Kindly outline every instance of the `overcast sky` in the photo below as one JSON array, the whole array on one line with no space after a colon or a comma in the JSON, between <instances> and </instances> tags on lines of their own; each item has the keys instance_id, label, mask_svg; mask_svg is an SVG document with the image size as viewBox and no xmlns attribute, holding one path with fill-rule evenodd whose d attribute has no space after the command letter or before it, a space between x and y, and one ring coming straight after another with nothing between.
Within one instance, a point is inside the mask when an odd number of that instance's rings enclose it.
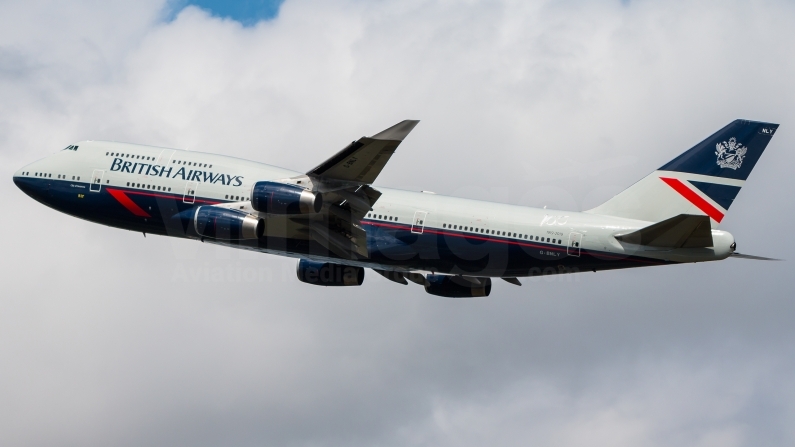
<instances>
[{"instance_id":1,"label":"overcast sky","mask_svg":"<svg viewBox=\"0 0 795 447\"><path fill-rule=\"evenodd\" d=\"M10 180L15 170L81 139L106 139L222 153L306 172L359 136L371 135L404 119L421 119L375 184L532 206L580 210L595 206L738 117L782 124L720 228L734 233L740 252L792 259L795 119L795 3L788 1L400 1L288 0L260 21L163 0L69 2L30 0L0 2L0 170L3 205L0 250L0 444L36 446L365 446L786 446L795 444L795 291L791 263L736 260L528 280L522 287L496 282L489 298L462 300L433 297L414 284L402 287L368 271L363 287L325 289L297 282L294 260L107 228L63 215L27 198Z\"/></svg>"}]
</instances>

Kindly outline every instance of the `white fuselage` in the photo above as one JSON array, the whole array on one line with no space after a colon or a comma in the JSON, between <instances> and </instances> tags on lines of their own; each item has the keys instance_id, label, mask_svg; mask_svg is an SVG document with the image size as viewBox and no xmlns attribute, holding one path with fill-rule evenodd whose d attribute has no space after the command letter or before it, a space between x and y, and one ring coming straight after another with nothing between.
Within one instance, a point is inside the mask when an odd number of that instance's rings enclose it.
<instances>
[{"instance_id":1,"label":"white fuselage","mask_svg":"<svg viewBox=\"0 0 795 447\"><path fill-rule=\"evenodd\" d=\"M568 257L581 250L621 257L632 256L672 262L692 262L724 259L731 254L734 240L730 233L712 229L714 247L663 249L619 242L613 235L650 226L651 222L571 211L558 211L452 197L424 192L415 192L376 187L382 194L367 217L368 222L387 226L392 224L415 225L421 220L422 231L453 231L486 238L499 237L525 247L529 250L540 250L538 242L550 247L559 246L560 250L553 250L557 257ZM15 173L15 178L42 179L49 182L63 182L84 200L91 200L91 195L116 188L125 191L140 191L153 195L169 195L189 205L212 205L241 209L256 215L257 211L251 209L249 200L252 184L265 180L284 180L303 175L302 173L228 156L113 142L84 141L76 144L77 150L64 150L24 167ZM64 209L62 211L95 221L101 220ZM280 250L267 249L262 251L276 253Z\"/></svg>"}]
</instances>

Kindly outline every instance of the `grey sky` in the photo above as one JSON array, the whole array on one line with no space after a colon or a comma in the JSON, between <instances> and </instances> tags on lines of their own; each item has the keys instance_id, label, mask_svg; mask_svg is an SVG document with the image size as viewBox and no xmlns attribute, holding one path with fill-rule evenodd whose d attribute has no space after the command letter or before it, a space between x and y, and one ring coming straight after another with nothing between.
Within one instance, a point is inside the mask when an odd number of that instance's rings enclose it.
<instances>
[{"instance_id":1,"label":"grey sky","mask_svg":"<svg viewBox=\"0 0 795 447\"><path fill-rule=\"evenodd\" d=\"M189 6L169 23L165 1L135 2L0 2L0 191L3 198L0 317L0 445L149 445L620 446L750 446L795 444L795 308L791 264L739 260L535 279L520 288L499 282L487 299L459 300L428 296L419 286L399 286L369 272L362 288L324 289L297 282L294 260L111 229L62 215L29 199L10 182L15 169L82 139L108 139L226 154L306 171L361 135L371 135L403 119L421 119L375 184L526 205L579 210L597 205L734 119L747 118L782 124L721 227L733 233L742 253L792 258L793 167L795 3L785 1L723 2L326 1L286 0L276 19L247 28Z\"/></svg>"}]
</instances>

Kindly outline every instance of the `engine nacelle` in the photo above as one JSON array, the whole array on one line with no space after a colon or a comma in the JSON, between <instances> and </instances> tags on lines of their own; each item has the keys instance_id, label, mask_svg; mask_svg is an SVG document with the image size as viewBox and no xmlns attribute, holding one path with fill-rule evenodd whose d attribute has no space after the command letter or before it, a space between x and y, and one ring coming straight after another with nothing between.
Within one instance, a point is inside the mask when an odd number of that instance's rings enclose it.
<instances>
[{"instance_id":1,"label":"engine nacelle","mask_svg":"<svg viewBox=\"0 0 795 447\"><path fill-rule=\"evenodd\" d=\"M324 286L358 286L362 284L364 279L364 268L323 262L318 262L302 259L298 262L297 271L298 280L308 284Z\"/></svg>"},{"instance_id":2,"label":"engine nacelle","mask_svg":"<svg viewBox=\"0 0 795 447\"><path fill-rule=\"evenodd\" d=\"M226 240L256 239L262 236L264 231L264 221L245 213L234 210L216 207L201 206L196 209L193 219L194 228L197 234L204 237Z\"/></svg>"},{"instance_id":3,"label":"engine nacelle","mask_svg":"<svg viewBox=\"0 0 795 447\"><path fill-rule=\"evenodd\" d=\"M262 181L254 184L251 194L251 202L252 208L258 211L271 214L310 214L319 212L323 205L322 195L307 190L297 186L275 182Z\"/></svg>"},{"instance_id":4,"label":"engine nacelle","mask_svg":"<svg viewBox=\"0 0 795 447\"><path fill-rule=\"evenodd\" d=\"M478 278L481 284L476 284L460 277L443 275L426 275L426 276L427 281L425 287L426 292L433 295L454 298L468 298L489 296L491 288L491 278Z\"/></svg>"}]
</instances>

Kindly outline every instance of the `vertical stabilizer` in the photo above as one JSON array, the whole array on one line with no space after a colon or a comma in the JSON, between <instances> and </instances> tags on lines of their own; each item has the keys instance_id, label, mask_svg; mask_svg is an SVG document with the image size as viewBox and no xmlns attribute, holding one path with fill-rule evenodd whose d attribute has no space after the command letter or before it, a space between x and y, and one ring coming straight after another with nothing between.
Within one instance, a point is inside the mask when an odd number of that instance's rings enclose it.
<instances>
[{"instance_id":1,"label":"vertical stabilizer","mask_svg":"<svg viewBox=\"0 0 795 447\"><path fill-rule=\"evenodd\" d=\"M778 127L774 124L743 120L736 120L622 192L596 208L586 211L588 213L614 216L654 222L659 222L683 214L709 216L713 229L721 222Z\"/></svg>"}]
</instances>

